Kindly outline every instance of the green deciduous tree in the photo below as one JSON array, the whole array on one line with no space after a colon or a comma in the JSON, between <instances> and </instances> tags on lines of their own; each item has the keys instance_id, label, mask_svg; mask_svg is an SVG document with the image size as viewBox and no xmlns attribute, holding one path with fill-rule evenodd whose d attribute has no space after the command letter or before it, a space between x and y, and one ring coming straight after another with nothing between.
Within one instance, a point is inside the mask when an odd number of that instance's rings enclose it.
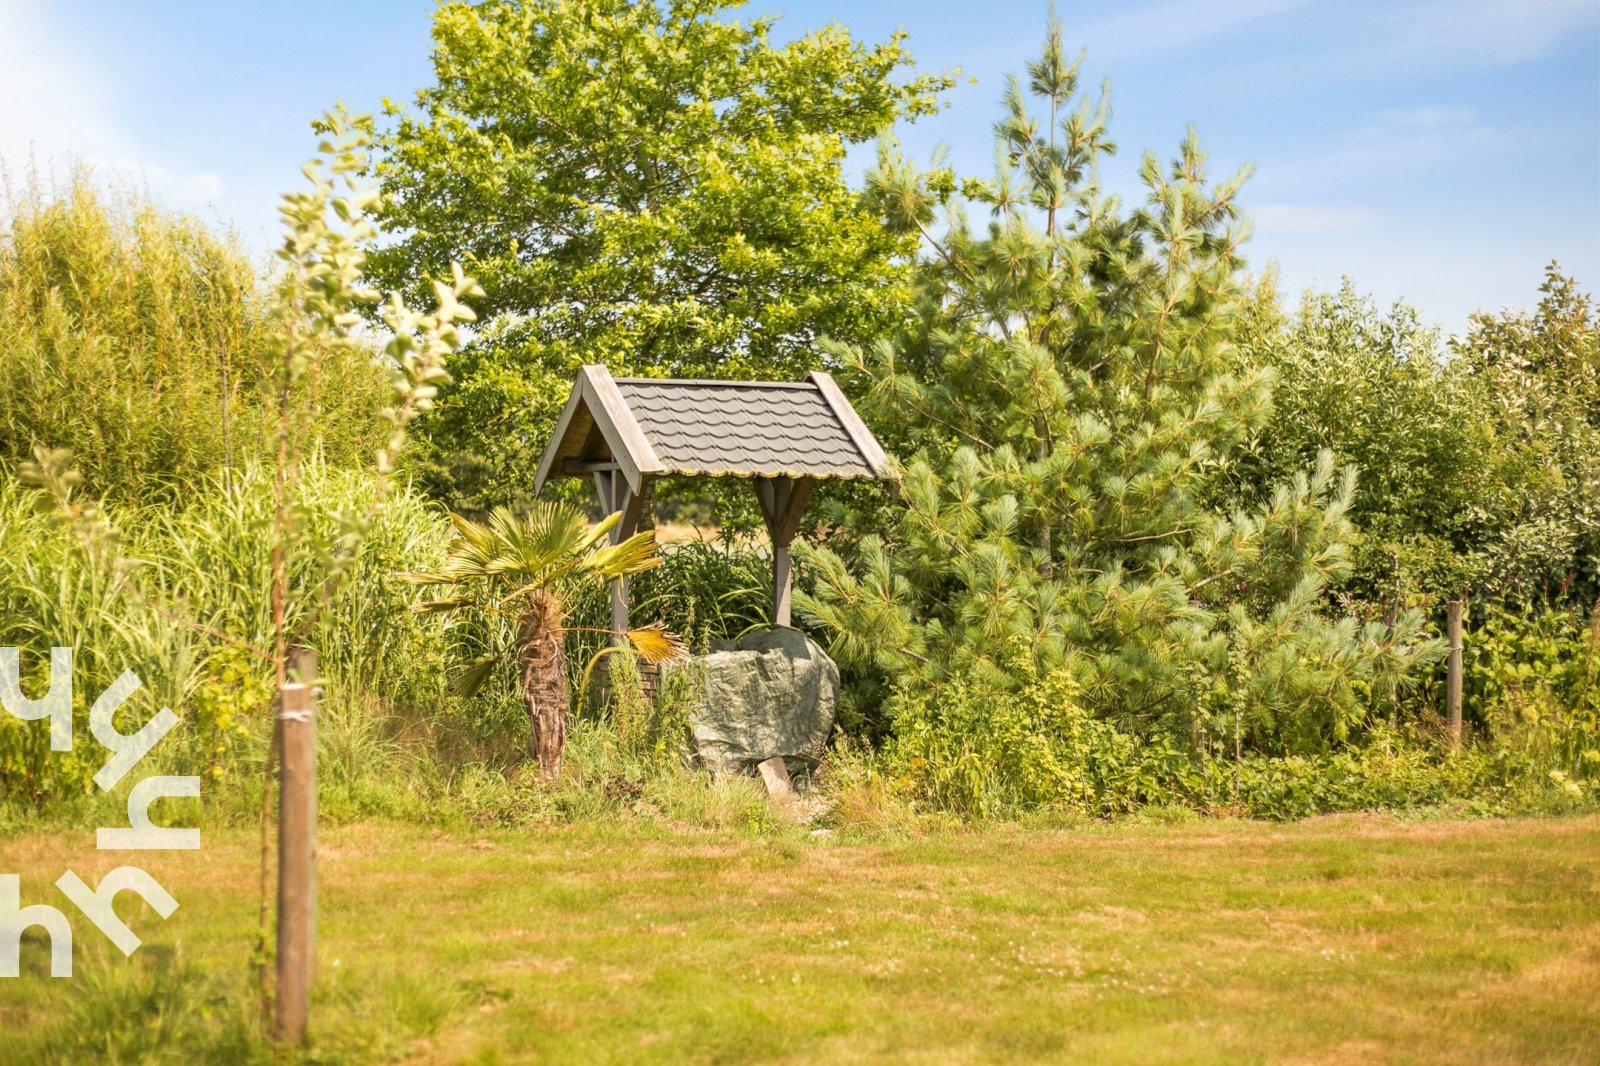
<instances>
[{"instance_id":1,"label":"green deciduous tree","mask_svg":"<svg viewBox=\"0 0 1600 1066\"><path fill-rule=\"evenodd\" d=\"M1417 593L1458 596L1469 582L1467 555L1495 523L1494 515L1507 509L1504 491L1517 491L1486 475L1495 461L1494 432L1482 383L1448 364L1438 331L1423 324L1416 310L1400 303L1383 313L1348 280L1334 293L1306 292L1293 317L1262 316L1243 340L1246 362L1269 366L1276 372L1272 416L1234 466L1235 487L1244 494L1263 490L1329 451L1359 471L1350 516L1362 532L1341 590L1374 603L1397 602Z\"/></svg>"},{"instance_id":2,"label":"green deciduous tree","mask_svg":"<svg viewBox=\"0 0 1600 1066\"><path fill-rule=\"evenodd\" d=\"M1558 595L1584 608L1593 602L1600 527L1600 336L1592 302L1552 263L1536 310L1474 314L1466 334L1447 344L1403 303L1382 314L1347 281L1336 294L1307 293L1292 318L1258 317L1247 334L1245 361L1267 364L1277 373L1272 416L1231 472L1240 491L1259 491L1328 450L1360 471L1350 516L1363 533L1342 590L1362 599L1391 602L1421 595L1495 597L1526 605Z\"/></svg>"},{"instance_id":3,"label":"green deciduous tree","mask_svg":"<svg viewBox=\"0 0 1600 1066\"><path fill-rule=\"evenodd\" d=\"M881 670L903 689L959 675L1006 688L1017 672L1004 665L1022 650L1040 676L1067 665L1085 708L1149 735L1164 732L1202 746L1312 747L1346 737L1402 683L1408 666L1433 650L1412 613L1387 626L1328 616L1323 591L1348 566L1350 481L1326 456L1247 508L1213 504L1240 446L1266 423L1271 372L1239 368L1234 342L1244 310L1237 197L1244 172L1213 185L1192 131L1170 164L1144 158L1145 201L1129 211L1099 190L1095 163L1109 151L1106 98L1084 101L1054 26L1042 56L1007 92L994 180L959 182L947 171L918 173L886 149L870 188L891 219L929 243L921 321L895 341L836 348L856 370L860 405L874 425L910 424L901 516L867 533L859 516L838 515L840 525L861 531L856 551L810 551L815 593L797 598L804 614L834 633L834 649L853 663ZM929 227L941 204L952 211L949 228L937 238ZM989 216L982 229L968 222L963 202ZM1026 107L1030 93L1048 113L1036 118Z\"/></svg>"},{"instance_id":4,"label":"green deciduous tree","mask_svg":"<svg viewBox=\"0 0 1600 1066\"><path fill-rule=\"evenodd\" d=\"M1527 602L1543 594L1564 597L1587 609L1600 597L1600 306L1553 262L1546 269L1541 301L1534 310L1475 314L1466 335L1452 346L1459 370L1479 381L1488 399L1499 453L1493 476L1509 506L1494 537L1481 546L1476 575L1479 590Z\"/></svg>"},{"instance_id":5,"label":"green deciduous tree","mask_svg":"<svg viewBox=\"0 0 1600 1066\"><path fill-rule=\"evenodd\" d=\"M690 0L492 0L441 5L435 17L434 84L418 93L414 111L395 110L377 171L386 194L384 224L393 240L370 258L375 277L391 286L409 288L453 258L467 264L484 286L487 327L452 367L458 382L429 424L433 488L459 505L481 507L529 492L536 459L577 366L602 361L616 373L728 377L791 376L816 364L819 335L859 340L878 335L904 312L906 261L915 245L863 207L841 174L846 150L894 121L931 112L947 77L898 75L911 62L899 36L869 48L832 26L780 46L771 40L773 20L714 18L728 4Z\"/></svg>"}]
</instances>

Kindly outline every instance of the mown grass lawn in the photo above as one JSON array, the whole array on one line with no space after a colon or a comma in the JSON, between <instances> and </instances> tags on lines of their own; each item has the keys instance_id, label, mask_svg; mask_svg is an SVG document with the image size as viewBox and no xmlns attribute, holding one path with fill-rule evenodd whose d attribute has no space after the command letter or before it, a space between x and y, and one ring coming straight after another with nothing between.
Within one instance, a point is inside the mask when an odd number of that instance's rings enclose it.
<instances>
[{"instance_id":1,"label":"mown grass lawn","mask_svg":"<svg viewBox=\"0 0 1600 1066\"><path fill-rule=\"evenodd\" d=\"M1087 824L1063 829L1008 828L869 843L794 833L770 839L665 828L648 823L457 834L386 824L326 829L321 852L321 946L314 1057L324 1060L442 1062L1002 1062L1199 1063L1600 1063L1600 818L1502 821L1416 821L1342 816L1290 825L1224 822ZM143 862L181 901L170 921L125 905L146 944L130 961L114 955L86 920L76 920L78 977L66 982L45 978L42 941L25 942L24 978L0 984L0 1061L199 1060L253 1054L238 1018L249 1016L245 970L254 920L256 863L248 831L210 830L201 853L149 853ZM54 878L70 865L88 880L128 857L99 855L90 833L32 833L0 843L0 870L23 872L24 903L50 898Z\"/></svg>"}]
</instances>

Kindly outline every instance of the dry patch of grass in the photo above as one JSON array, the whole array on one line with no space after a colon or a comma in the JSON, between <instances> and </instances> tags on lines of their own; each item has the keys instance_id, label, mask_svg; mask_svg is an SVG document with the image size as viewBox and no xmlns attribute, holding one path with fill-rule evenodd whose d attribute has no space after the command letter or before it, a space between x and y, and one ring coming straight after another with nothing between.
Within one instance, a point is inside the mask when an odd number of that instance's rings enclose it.
<instances>
[{"instance_id":1,"label":"dry patch of grass","mask_svg":"<svg viewBox=\"0 0 1600 1066\"><path fill-rule=\"evenodd\" d=\"M1600 1048L1600 818L1425 823L1363 817L1318 819L1288 826L1207 821L1174 827L1127 823L1058 829L1005 828L867 843L786 832L764 839L730 833L638 831L602 826L450 836L393 824L331 828L322 848L316 1055L323 1061L912 1062L1294 1062L1595 1063ZM167 923L147 913L131 919L148 944L131 960L114 959L80 921L79 967L106 996L143 974L145 993L183 971L189 996L212 997L210 1030L174 1035L175 1054L146 1049L150 1061L194 1060L196 1048L251 1047L248 1020L233 1031L214 1019L248 1015L244 980L254 918L255 857L246 831L209 831L201 853L150 853L145 864L182 903ZM42 978L42 944L28 943L24 979L0 990L0 1054L66 1059L85 1023L84 984ZM40 899L67 865L88 879L115 864L83 834L32 834L0 844L0 868L23 872L25 902Z\"/></svg>"}]
</instances>

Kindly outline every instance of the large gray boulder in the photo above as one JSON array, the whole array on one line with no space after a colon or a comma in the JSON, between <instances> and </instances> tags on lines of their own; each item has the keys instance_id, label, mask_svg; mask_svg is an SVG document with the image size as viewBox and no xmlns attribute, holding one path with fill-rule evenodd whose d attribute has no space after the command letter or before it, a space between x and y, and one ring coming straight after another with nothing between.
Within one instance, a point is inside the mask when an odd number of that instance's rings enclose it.
<instances>
[{"instance_id":1,"label":"large gray boulder","mask_svg":"<svg viewBox=\"0 0 1600 1066\"><path fill-rule=\"evenodd\" d=\"M840 684L839 669L821 647L794 628L774 628L748 633L728 647L696 658L690 668L697 672L697 696L688 715L691 737L698 761L716 774L754 774L756 765L770 758L782 756L791 774L813 769L822 756L836 717Z\"/></svg>"}]
</instances>

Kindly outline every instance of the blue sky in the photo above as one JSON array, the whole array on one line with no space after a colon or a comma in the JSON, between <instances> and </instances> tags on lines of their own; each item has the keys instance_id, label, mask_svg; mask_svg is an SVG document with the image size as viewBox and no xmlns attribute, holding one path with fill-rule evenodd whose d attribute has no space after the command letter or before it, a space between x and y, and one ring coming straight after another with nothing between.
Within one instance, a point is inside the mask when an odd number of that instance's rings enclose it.
<instances>
[{"instance_id":1,"label":"blue sky","mask_svg":"<svg viewBox=\"0 0 1600 1066\"><path fill-rule=\"evenodd\" d=\"M1600 4L1595 0L1217 0L1058 1L1069 45L1087 47L1086 78L1113 81L1113 136L1123 151L1105 173L1112 190L1134 192L1133 170L1143 149L1169 153L1189 121L1197 125L1220 174L1250 160L1258 169L1245 198L1256 224L1252 264L1279 263L1286 289L1330 286L1346 273L1384 302L1404 298L1450 330L1460 329L1471 309L1533 303L1542 265L1555 257L1592 292L1600 285ZM298 165L314 146L307 122L332 101L372 110L383 96L405 99L429 79L428 0L275 0L271 3L84 0L0 0L0 153L15 174L31 158L59 173L68 152L209 220L235 227L256 250L274 242L276 195L299 182ZM786 36L835 20L869 40L903 27L922 66L961 69L966 77L944 112L902 132L908 150L923 160L942 142L960 170L987 173L1002 81L1036 51L1048 8L1046 2L925 0L758 0L745 10L781 14Z\"/></svg>"}]
</instances>

